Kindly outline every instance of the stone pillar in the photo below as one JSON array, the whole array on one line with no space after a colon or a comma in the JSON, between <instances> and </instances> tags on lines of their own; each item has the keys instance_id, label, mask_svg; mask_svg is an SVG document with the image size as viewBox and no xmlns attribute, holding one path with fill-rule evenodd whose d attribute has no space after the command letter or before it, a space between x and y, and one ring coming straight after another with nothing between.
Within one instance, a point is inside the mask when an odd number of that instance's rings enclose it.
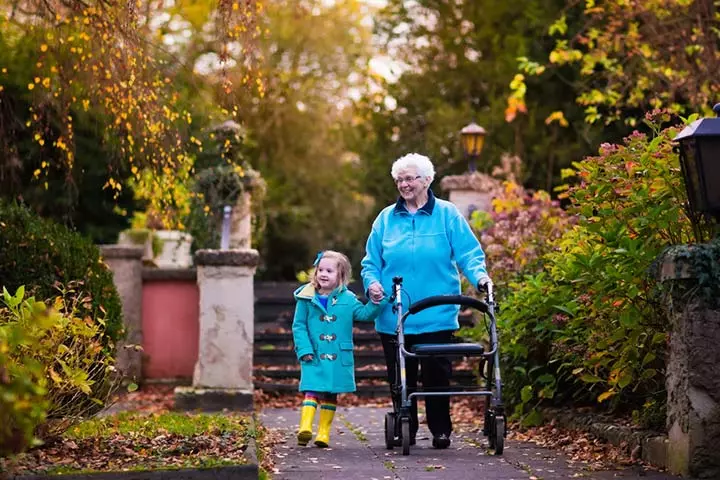
<instances>
[{"instance_id":1,"label":"stone pillar","mask_svg":"<svg viewBox=\"0 0 720 480\"><path fill-rule=\"evenodd\" d=\"M440 184L441 189L449 193L449 201L455 204L463 215L469 219L473 212L477 210L488 212L492 211L492 200L495 193L500 187L501 183L497 180L487 175L477 172L473 172L460 175L446 176L443 178Z\"/></svg>"},{"instance_id":2,"label":"stone pillar","mask_svg":"<svg viewBox=\"0 0 720 480\"><path fill-rule=\"evenodd\" d=\"M198 361L195 366L192 387L178 387L175 391L176 409L215 411L224 409L250 411L253 407L253 380L254 296L253 285L255 269L259 260L258 251L251 249L231 250L201 250L196 253L197 278L200 298L200 327Z\"/></svg>"},{"instance_id":3,"label":"stone pillar","mask_svg":"<svg viewBox=\"0 0 720 480\"><path fill-rule=\"evenodd\" d=\"M664 288L666 306L671 332L670 349L667 362L666 386L668 394L667 417L668 439L668 467L673 473L701 478L720 478L720 380L720 286L707 272L719 269L718 258L710 254L711 245L675 246L660 258L659 279Z\"/></svg>"},{"instance_id":4,"label":"stone pillar","mask_svg":"<svg viewBox=\"0 0 720 480\"><path fill-rule=\"evenodd\" d=\"M141 346L143 338L142 331L142 258L144 251L143 246L111 245L100 246L103 259L113 273L115 286L121 298L125 333L125 338L117 344L117 361L116 366L127 381L140 381L142 377L142 353L141 349L130 348L129 345Z\"/></svg>"}]
</instances>

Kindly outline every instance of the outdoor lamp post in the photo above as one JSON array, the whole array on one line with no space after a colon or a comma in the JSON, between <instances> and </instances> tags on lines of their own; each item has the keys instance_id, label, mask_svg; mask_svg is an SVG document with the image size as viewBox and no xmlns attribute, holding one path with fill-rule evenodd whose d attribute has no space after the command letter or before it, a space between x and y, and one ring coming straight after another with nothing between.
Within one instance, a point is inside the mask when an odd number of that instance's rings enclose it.
<instances>
[{"instance_id":1,"label":"outdoor lamp post","mask_svg":"<svg viewBox=\"0 0 720 480\"><path fill-rule=\"evenodd\" d=\"M469 165L469 169L471 172L475 171L475 161L480 154L482 150L486 133L485 129L473 122L463 128L460 133L463 147L465 154L470 158Z\"/></svg>"},{"instance_id":2,"label":"outdoor lamp post","mask_svg":"<svg viewBox=\"0 0 720 480\"><path fill-rule=\"evenodd\" d=\"M680 132L673 140L679 143L675 150L679 153L681 167L689 200L690 212L694 222L697 215L713 216L720 224L720 118L703 118L695 121ZM720 103L714 106L713 111L720 117Z\"/></svg>"}]
</instances>

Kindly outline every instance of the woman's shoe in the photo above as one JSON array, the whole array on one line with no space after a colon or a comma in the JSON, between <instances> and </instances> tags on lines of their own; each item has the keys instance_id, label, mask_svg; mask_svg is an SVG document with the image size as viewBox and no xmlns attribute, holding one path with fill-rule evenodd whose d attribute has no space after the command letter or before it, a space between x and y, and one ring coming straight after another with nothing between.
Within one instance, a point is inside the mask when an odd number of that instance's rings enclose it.
<instances>
[{"instance_id":1,"label":"woman's shoe","mask_svg":"<svg viewBox=\"0 0 720 480\"><path fill-rule=\"evenodd\" d=\"M449 436L445 434L441 434L437 436L433 436L432 444L434 448L439 449L445 449L449 447L451 443Z\"/></svg>"}]
</instances>

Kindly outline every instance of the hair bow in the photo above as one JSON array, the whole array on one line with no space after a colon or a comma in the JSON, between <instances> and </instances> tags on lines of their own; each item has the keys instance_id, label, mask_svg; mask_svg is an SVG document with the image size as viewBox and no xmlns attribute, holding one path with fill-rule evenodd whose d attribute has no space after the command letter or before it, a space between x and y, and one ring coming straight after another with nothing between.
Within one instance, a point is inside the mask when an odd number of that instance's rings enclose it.
<instances>
[{"instance_id":1,"label":"hair bow","mask_svg":"<svg viewBox=\"0 0 720 480\"><path fill-rule=\"evenodd\" d=\"M319 251L317 254L316 258L313 263L313 266L317 266L323 255L323 251Z\"/></svg>"}]
</instances>

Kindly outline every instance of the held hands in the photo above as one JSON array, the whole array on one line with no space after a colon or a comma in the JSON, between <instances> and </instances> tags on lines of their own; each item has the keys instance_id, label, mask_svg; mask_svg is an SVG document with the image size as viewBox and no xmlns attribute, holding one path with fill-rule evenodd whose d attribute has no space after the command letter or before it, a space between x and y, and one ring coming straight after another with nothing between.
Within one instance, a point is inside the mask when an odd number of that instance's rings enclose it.
<instances>
[{"instance_id":1,"label":"held hands","mask_svg":"<svg viewBox=\"0 0 720 480\"><path fill-rule=\"evenodd\" d=\"M308 354L304 355L299 359L303 362L311 362L314 358L315 357L311 354Z\"/></svg>"},{"instance_id":2,"label":"held hands","mask_svg":"<svg viewBox=\"0 0 720 480\"><path fill-rule=\"evenodd\" d=\"M368 294L370 299L373 303L377 304L381 302L385 295L384 290L381 284L377 281L370 284L368 288Z\"/></svg>"}]
</instances>

